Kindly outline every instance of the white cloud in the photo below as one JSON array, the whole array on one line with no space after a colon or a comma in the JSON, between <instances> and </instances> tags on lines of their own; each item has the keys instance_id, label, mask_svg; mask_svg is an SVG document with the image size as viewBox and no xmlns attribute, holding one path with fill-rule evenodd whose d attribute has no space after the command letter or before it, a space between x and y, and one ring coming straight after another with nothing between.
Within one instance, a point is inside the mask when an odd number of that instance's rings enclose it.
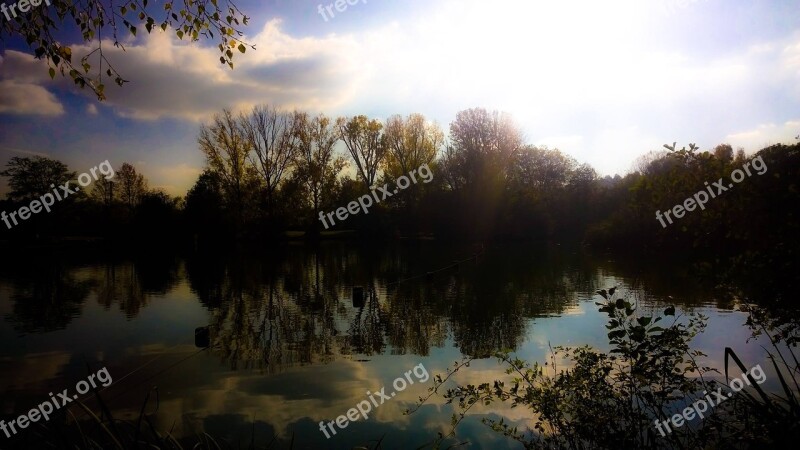
<instances>
[{"instance_id":1,"label":"white cloud","mask_svg":"<svg viewBox=\"0 0 800 450\"><path fill-rule=\"evenodd\" d=\"M795 137L800 133L800 118L791 121L787 121L781 124L762 124L753 129L733 133L726 136L725 140L735 149L741 147L745 149L748 154L753 153L767 146L781 143L786 144L796 143Z\"/></svg>"},{"instance_id":2,"label":"white cloud","mask_svg":"<svg viewBox=\"0 0 800 450\"><path fill-rule=\"evenodd\" d=\"M64 108L55 95L54 95L41 86L14 80L0 80L0 114L56 116L60 115L64 113Z\"/></svg>"}]
</instances>

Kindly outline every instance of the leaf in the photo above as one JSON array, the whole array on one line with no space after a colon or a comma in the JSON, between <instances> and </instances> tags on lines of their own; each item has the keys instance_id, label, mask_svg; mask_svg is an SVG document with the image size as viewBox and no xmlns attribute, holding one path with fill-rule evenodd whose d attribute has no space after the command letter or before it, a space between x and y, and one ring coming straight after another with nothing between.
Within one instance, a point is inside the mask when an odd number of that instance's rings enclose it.
<instances>
[{"instance_id":1,"label":"leaf","mask_svg":"<svg viewBox=\"0 0 800 450\"><path fill-rule=\"evenodd\" d=\"M55 76L55 69L51 67L49 70L49 74L52 80Z\"/></svg>"},{"instance_id":2,"label":"leaf","mask_svg":"<svg viewBox=\"0 0 800 450\"><path fill-rule=\"evenodd\" d=\"M638 318L637 321L640 324L638 325L644 326L648 325L651 322L652 318L650 317L640 317L642 318Z\"/></svg>"},{"instance_id":3,"label":"leaf","mask_svg":"<svg viewBox=\"0 0 800 450\"><path fill-rule=\"evenodd\" d=\"M609 332L608 335L609 339L620 338L625 336L627 331L623 330L617 330L615 331Z\"/></svg>"},{"instance_id":4,"label":"leaf","mask_svg":"<svg viewBox=\"0 0 800 450\"><path fill-rule=\"evenodd\" d=\"M670 316L674 316L675 312L675 307L673 306L669 306L671 307L667 307L664 311L664 315Z\"/></svg>"},{"instance_id":5,"label":"leaf","mask_svg":"<svg viewBox=\"0 0 800 450\"><path fill-rule=\"evenodd\" d=\"M184 35L184 32L180 30L177 30L176 34L179 39L182 39Z\"/></svg>"},{"instance_id":6,"label":"leaf","mask_svg":"<svg viewBox=\"0 0 800 450\"><path fill-rule=\"evenodd\" d=\"M238 49L241 53L245 53L246 49L246 48L243 44L239 44Z\"/></svg>"}]
</instances>

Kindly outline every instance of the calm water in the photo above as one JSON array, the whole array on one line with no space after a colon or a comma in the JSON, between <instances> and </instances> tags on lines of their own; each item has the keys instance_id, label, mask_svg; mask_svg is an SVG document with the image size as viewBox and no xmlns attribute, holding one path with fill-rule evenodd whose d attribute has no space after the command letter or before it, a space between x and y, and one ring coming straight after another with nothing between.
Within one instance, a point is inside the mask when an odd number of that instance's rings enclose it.
<instances>
[{"instance_id":1,"label":"calm water","mask_svg":"<svg viewBox=\"0 0 800 450\"><path fill-rule=\"evenodd\" d=\"M415 448L448 431L453 409L436 397L413 415L403 415L433 381L417 382L371 411L370 419L356 421L326 440L317 423L331 421L384 387L421 363L432 378L466 355L483 357L498 349L511 349L529 361L547 361L550 346L588 344L607 349L605 317L597 312L595 290L616 285L645 310L673 302L686 312L701 312L711 317L706 332L695 340L695 346L707 352L709 365L721 367L726 345L734 348L747 365L767 364L757 340L746 343L749 332L733 301L716 299L683 266L628 257L624 260L556 246L445 246L430 242L397 244L380 248L333 241L316 248L300 244L243 255L178 256L153 252L129 258L82 251L25 258L8 254L0 267L0 381L3 417L15 417L47 399L47 393L71 389L92 370L106 366L114 381L102 396L119 419L135 419L151 386L158 386L159 404L153 423L182 437L203 432L247 446L252 436L263 445L275 436L285 445L294 438L294 448L350 448L383 439L383 448ZM480 418L504 416L524 428L530 418L525 409L475 408L458 429L458 440L471 440L473 448L520 448L480 423ZM491 358L477 361L455 379L462 383L490 381L502 375L503 369ZM211 349L195 347L195 328L209 327ZM363 299L353 291L356 286L364 289Z\"/></svg>"}]
</instances>

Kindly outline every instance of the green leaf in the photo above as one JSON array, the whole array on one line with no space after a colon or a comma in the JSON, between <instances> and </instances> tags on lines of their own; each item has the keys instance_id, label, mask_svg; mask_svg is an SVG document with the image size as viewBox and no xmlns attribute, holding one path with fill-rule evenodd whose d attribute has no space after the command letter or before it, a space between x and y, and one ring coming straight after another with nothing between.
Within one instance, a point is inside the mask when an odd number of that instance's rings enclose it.
<instances>
[{"instance_id":1,"label":"green leaf","mask_svg":"<svg viewBox=\"0 0 800 450\"><path fill-rule=\"evenodd\" d=\"M245 53L246 49L244 45L243 44L239 44L238 49L241 53Z\"/></svg>"},{"instance_id":2,"label":"green leaf","mask_svg":"<svg viewBox=\"0 0 800 450\"><path fill-rule=\"evenodd\" d=\"M675 308L674 306L670 306L664 310L664 315L673 316L674 316L675 312Z\"/></svg>"},{"instance_id":3,"label":"green leaf","mask_svg":"<svg viewBox=\"0 0 800 450\"><path fill-rule=\"evenodd\" d=\"M55 69L51 67L49 70L49 74L52 80L55 76Z\"/></svg>"},{"instance_id":4,"label":"green leaf","mask_svg":"<svg viewBox=\"0 0 800 450\"><path fill-rule=\"evenodd\" d=\"M642 318L638 318L637 321L640 324L638 325L644 326L648 325L651 322L652 318L650 317L640 317Z\"/></svg>"},{"instance_id":5,"label":"green leaf","mask_svg":"<svg viewBox=\"0 0 800 450\"><path fill-rule=\"evenodd\" d=\"M182 39L184 35L184 32L180 30L177 30L176 34L179 39Z\"/></svg>"}]
</instances>

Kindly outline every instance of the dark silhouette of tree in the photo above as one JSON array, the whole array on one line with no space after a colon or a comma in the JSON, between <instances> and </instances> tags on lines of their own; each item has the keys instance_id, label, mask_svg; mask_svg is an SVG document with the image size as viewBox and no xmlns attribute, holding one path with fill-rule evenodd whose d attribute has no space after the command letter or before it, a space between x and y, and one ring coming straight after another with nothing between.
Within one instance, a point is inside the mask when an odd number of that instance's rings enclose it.
<instances>
[{"instance_id":1,"label":"dark silhouette of tree","mask_svg":"<svg viewBox=\"0 0 800 450\"><path fill-rule=\"evenodd\" d=\"M47 193L52 193L54 188L58 188L67 181L75 180L77 174L69 170L66 164L59 161L39 156L32 157L14 157L9 160L4 171L0 172L0 176L9 177L8 184L11 190L8 194L9 199L17 201L26 201L38 198Z\"/></svg>"},{"instance_id":2,"label":"dark silhouette of tree","mask_svg":"<svg viewBox=\"0 0 800 450\"><path fill-rule=\"evenodd\" d=\"M135 209L140 203L143 197L147 192L147 183L143 175L138 173L133 165L128 163L124 163L116 172L116 184L118 199L131 210ZM105 190L105 186L99 189Z\"/></svg>"}]
</instances>

